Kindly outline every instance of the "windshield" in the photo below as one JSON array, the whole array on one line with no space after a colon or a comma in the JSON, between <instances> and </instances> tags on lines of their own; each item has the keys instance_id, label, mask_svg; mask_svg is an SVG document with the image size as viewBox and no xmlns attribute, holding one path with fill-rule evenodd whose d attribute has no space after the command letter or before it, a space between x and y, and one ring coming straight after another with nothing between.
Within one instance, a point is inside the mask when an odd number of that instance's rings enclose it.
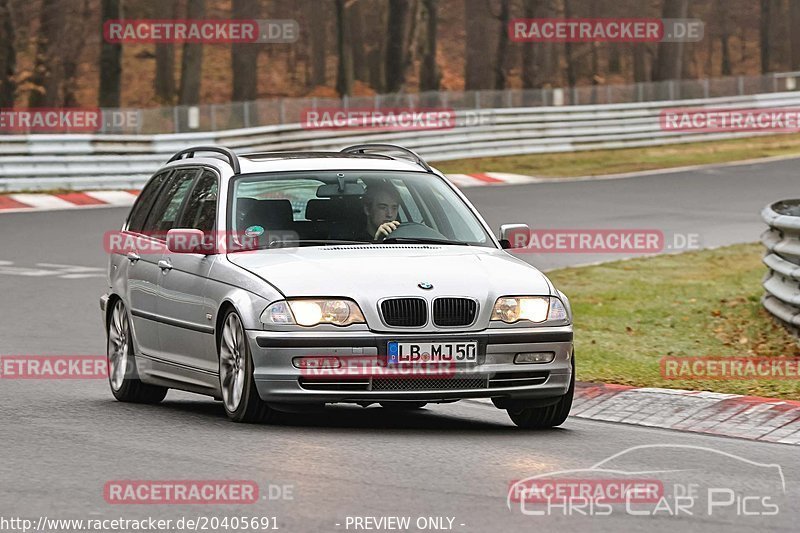
<instances>
[{"instance_id":1,"label":"windshield","mask_svg":"<svg viewBox=\"0 0 800 533\"><path fill-rule=\"evenodd\" d=\"M424 243L496 247L493 241L477 218L457 194L439 177L427 173L364 171L334 171L330 172L302 172L247 175L232 180L229 204L229 226L232 234L254 240L246 249L274 247L369 243L395 244Z\"/></svg>"}]
</instances>

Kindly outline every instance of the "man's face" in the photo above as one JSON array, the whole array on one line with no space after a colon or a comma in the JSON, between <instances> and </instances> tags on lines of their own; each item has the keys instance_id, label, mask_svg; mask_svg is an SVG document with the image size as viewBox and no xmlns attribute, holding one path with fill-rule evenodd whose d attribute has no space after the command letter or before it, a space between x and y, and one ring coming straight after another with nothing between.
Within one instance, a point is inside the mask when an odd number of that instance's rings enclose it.
<instances>
[{"instance_id":1,"label":"man's face","mask_svg":"<svg viewBox=\"0 0 800 533\"><path fill-rule=\"evenodd\" d=\"M365 205L365 212L368 218L370 225L376 228L384 223L393 221L397 219L398 207L397 201L389 194L381 192L377 194L370 204Z\"/></svg>"}]
</instances>

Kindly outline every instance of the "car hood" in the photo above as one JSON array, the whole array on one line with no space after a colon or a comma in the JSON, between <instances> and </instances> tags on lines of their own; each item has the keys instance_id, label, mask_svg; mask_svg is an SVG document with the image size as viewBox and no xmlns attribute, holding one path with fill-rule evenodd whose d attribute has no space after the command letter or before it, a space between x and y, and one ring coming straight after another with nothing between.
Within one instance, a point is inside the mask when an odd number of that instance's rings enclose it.
<instances>
[{"instance_id":1,"label":"car hood","mask_svg":"<svg viewBox=\"0 0 800 533\"><path fill-rule=\"evenodd\" d=\"M365 303L392 296L465 296L475 298L482 302L504 295L551 295L550 285L545 276L535 268L499 249L470 246L398 245L357 245L289 248L235 253L227 255L230 261L271 283L288 297L348 297ZM430 283L434 288L425 291L419 287L419 283Z\"/></svg>"}]
</instances>

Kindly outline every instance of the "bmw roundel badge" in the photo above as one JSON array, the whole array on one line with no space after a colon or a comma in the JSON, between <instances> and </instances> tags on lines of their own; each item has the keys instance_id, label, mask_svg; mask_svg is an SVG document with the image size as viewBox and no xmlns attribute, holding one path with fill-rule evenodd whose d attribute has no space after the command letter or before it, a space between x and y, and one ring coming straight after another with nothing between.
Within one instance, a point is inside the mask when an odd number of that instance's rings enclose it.
<instances>
[{"instance_id":1,"label":"bmw roundel badge","mask_svg":"<svg viewBox=\"0 0 800 533\"><path fill-rule=\"evenodd\" d=\"M431 283L425 282L420 282L418 285L418 287L425 290L429 290L433 288L433 286Z\"/></svg>"}]
</instances>

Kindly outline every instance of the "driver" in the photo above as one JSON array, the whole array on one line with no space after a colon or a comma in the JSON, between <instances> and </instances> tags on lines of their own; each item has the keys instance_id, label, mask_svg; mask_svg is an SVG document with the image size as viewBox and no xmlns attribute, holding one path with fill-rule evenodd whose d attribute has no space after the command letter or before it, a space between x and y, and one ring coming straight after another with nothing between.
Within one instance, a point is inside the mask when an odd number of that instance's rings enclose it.
<instances>
[{"instance_id":1,"label":"driver","mask_svg":"<svg viewBox=\"0 0 800 533\"><path fill-rule=\"evenodd\" d=\"M375 182L366 188L363 198L363 206L367 219L364 231L363 240L383 240L401 224L397 219L400 197L398 190L389 182Z\"/></svg>"}]
</instances>

